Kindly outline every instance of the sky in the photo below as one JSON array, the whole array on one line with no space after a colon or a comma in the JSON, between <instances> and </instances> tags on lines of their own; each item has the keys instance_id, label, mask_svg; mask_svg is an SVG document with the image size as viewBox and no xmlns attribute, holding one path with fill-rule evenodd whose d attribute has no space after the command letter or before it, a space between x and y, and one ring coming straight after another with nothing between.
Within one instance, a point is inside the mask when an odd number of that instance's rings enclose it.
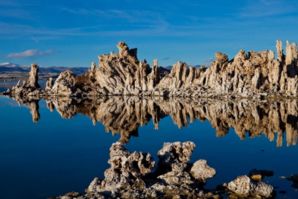
<instances>
[{"instance_id":1,"label":"sky","mask_svg":"<svg viewBox=\"0 0 298 199\"><path fill-rule=\"evenodd\" d=\"M180 60L192 65L207 64L213 59L215 52L220 51L226 53L231 59L240 49L251 50L258 50L275 49L275 42L278 38L284 42L288 40L294 42L298 42L298 0L224 0L131 0L27 0L0 0L0 62L10 62L25 65L36 63L42 67L53 66L69 66L73 67L82 66L89 67L92 61L98 62L98 55L117 51L116 44L120 41L125 41L131 48L138 47L138 59L146 59L150 64L156 57L161 65L166 66L171 65Z\"/></svg>"}]
</instances>

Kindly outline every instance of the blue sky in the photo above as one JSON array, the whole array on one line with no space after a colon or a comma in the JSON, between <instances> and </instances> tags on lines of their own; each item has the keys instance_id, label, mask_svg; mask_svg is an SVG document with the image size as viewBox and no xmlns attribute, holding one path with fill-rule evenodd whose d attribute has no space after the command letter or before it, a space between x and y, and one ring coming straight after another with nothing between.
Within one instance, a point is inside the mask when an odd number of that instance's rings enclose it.
<instances>
[{"instance_id":1,"label":"blue sky","mask_svg":"<svg viewBox=\"0 0 298 199\"><path fill-rule=\"evenodd\" d=\"M137 47L139 51L139 59L146 59L150 62L157 57L161 65L173 65L176 61L181 60L193 65L209 63L216 51L222 51L233 57L241 49L252 50L275 49L275 39L288 40L294 42L298 42L298 0L243 0L239 1L231 0L197 0L158 0L99 0L95 1L83 0L0 0L0 62L10 62L27 65L33 62L37 63L41 66L89 66L92 61L98 61L97 55L117 50L115 46L118 41L126 41L130 47Z\"/></svg>"}]
</instances>

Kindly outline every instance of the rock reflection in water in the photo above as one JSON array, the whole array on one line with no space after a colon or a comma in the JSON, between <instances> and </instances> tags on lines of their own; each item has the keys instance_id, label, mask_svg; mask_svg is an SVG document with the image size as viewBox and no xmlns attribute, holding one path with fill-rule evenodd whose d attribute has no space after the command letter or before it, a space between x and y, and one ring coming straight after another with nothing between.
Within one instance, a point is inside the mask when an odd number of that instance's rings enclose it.
<instances>
[{"instance_id":1,"label":"rock reflection in water","mask_svg":"<svg viewBox=\"0 0 298 199\"><path fill-rule=\"evenodd\" d=\"M298 101L294 99L290 99L278 101L251 101L245 100L229 101L225 101L213 99L200 99L196 100L176 98L167 99L159 98L113 97L109 98L103 98L92 100L81 100L69 98L59 98L45 100L50 111L56 110L62 117L68 119L79 113L88 116L95 125L98 121L103 124L107 132L111 132L112 134L119 133L121 143L127 143L131 135L138 135L138 128L146 124L152 119L155 128L158 129L159 121L169 114L173 121L179 128L184 127L196 120L208 120L214 129L216 129L216 136L220 137L226 135L230 128L234 128L236 133L243 140L246 136L255 137L264 134L270 141L274 141L276 133L277 138L276 143L277 146L282 146L284 133L285 133L287 146L296 145L298 134ZM16 100L28 106L31 110L33 121L38 121L39 117L38 108L38 102L36 99L24 101L17 99Z\"/></svg>"},{"instance_id":2,"label":"rock reflection in water","mask_svg":"<svg viewBox=\"0 0 298 199\"><path fill-rule=\"evenodd\" d=\"M18 102L18 103L27 107L30 109L31 117L32 115L32 120L34 123L38 122L40 118L39 107L39 100L41 99L37 98L29 98L31 99L26 98L22 98L18 96L11 98L13 99Z\"/></svg>"}]
</instances>

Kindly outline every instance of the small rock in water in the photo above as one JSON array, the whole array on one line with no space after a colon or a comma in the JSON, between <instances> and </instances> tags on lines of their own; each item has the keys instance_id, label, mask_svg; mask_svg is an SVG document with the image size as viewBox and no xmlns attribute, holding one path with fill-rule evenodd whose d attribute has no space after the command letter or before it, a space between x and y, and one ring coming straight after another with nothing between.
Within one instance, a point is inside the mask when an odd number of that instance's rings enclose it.
<instances>
[{"instance_id":1,"label":"small rock in water","mask_svg":"<svg viewBox=\"0 0 298 199\"><path fill-rule=\"evenodd\" d=\"M190 172L194 178L200 181L205 182L208 178L212 178L216 173L215 169L212 168L208 165L206 160L197 160L193 165L190 171Z\"/></svg>"},{"instance_id":2,"label":"small rock in water","mask_svg":"<svg viewBox=\"0 0 298 199\"><path fill-rule=\"evenodd\" d=\"M253 182L249 177L245 175L246 176L240 176L235 179L227 184L227 189L238 195L245 197L251 196L252 197L263 197L267 198L271 197L273 192L273 188L272 186L260 181L261 182Z\"/></svg>"}]
</instances>

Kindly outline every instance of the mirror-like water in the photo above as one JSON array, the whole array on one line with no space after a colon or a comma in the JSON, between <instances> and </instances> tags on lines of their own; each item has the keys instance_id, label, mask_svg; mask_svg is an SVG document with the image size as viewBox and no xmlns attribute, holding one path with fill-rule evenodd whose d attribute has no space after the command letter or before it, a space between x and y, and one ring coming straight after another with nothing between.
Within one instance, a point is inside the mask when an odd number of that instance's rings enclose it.
<instances>
[{"instance_id":1,"label":"mirror-like water","mask_svg":"<svg viewBox=\"0 0 298 199\"><path fill-rule=\"evenodd\" d=\"M3 198L46 198L50 196L55 196L72 191L83 191L95 176L103 177L104 170L108 168L109 150L110 145L119 140L125 144L130 151L144 151L155 155L164 142L183 141L193 141L197 146L192 156L192 160L203 159L208 160L209 165L216 169L217 173L215 177L207 182L206 187L213 188L220 184L230 181L239 175L247 174L254 169L273 171L273 176L268 177L264 180L275 187L277 198L298 198L298 191L291 187L292 183L282 177L298 173L298 149L296 145L298 137L298 100L252 102L244 100L234 101L205 100L153 99L123 98L117 97L84 101L71 99L39 100L23 101L19 99L15 101L5 97L0 97L0 121L1 127L0 142L0 163L1 193Z\"/></svg>"}]
</instances>

